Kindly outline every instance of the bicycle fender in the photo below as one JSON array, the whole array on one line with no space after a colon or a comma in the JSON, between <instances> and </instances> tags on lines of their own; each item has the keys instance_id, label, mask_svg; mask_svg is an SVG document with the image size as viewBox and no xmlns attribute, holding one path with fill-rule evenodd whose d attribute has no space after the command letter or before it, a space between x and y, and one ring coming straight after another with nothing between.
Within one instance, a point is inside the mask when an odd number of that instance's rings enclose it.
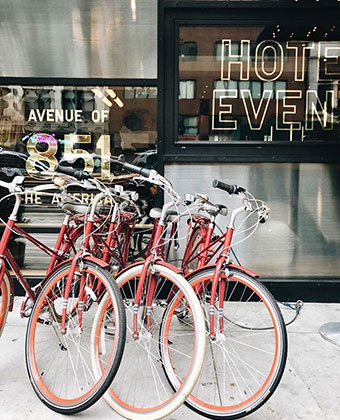
<instances>
[{"instance_id":1,"label":"bicycle fender","mask_svg":"<svg viewBox=\"0 0 340 420\"><path fill-rule=\"evenodd\" d=\"M69 258L61 261L53 267L51 271L45 274L44 280L49 277L60 267L66 263L72 262L73 258Z\"/></svg>"},{"instance_id":2,"label":"bicycle fender","mask_svg":"<svg viewBox=\"0 0 340 420\"><path fill-rule=\"evenodd\" d=\"M259 274L247 268L248 267L241 266L234 264L228 264L228 268L233 269L234 269L238 270L252 277L258 278L259 276Z\"/></svg>"},{"instance_id":3,"label":"bicycle fender","mask_svg":"<svg viewBox=\"0 0 340 420\"><path fill-rule=\"evenodd\" d=\"M206 269L211 267L215 267L215 265L213 264L210 264L206 265L200 268L196 268L195 270L191 271L184 276L186 279L190 279L190 277L195 275L200 272L205 270Z\"/></svg>"},{"instance_id":4,"label":"bicycle fender","mask_svg":"<svg viewBox=\"0 0 340 420\"><path fill-rule=\"evenodd\" d=\"M95 263L102 267L105 270L109 268L109 264L96 257L89 255L85 255L83 258L84 261L90 261Z\"/></svg>"},{"instance_id":5,"label":"bicycle fender","mask_svg":"<svg viewBox=\"0 0 340 420\"><path fill-rule=\"evenodd\" d=\"M168 268L172 270L178 274L183 274L182 270L176 267L171 264L161 260L156 261L156 263L157 264L158 264ZM116 277L120 276L122 274L129 269L136 266L140 265L141 267L144 265L145 261L144 259L144 261L136 262L125 267L118 273Z\"/></svg>"},{"instance_id":6,"label":"bicycle fender","mask_svg":"<svg viewBox=\"0 0 340 420\"><path fill-rule=\"evenodd\" d=\"M83 261L91 261L97 264L102 267L102 268L107 269L109 268L109 264L103 261L96 257L90 256L92 255L88 255L83 257ZM46 274L45 279L50 276L58 269L64 264L72 262L74 258L69 258L67 259L62 261L55 266L50 272Z\"/></svg>"},{"instance_id":7,"label":"bicycle fender","mask_svg":"<svg viewBox=\"0 0 340 420\"><path fill-rule=\"evenodd\" d=\"M142 261L138 262L136 262L132 264L128 265L122 269L122 270L117 273L116 277L117 277L121 274L122 274L129 269L136 266L141 265L141 266L145 263Z\"/></svg>"},{"instance_id":8,"label":"bicycle fender","mask_svg":"<svg viewBox=\"0 0 340 420\"><path fill-rule=\"evenodd\" d=\"M168 268L172 270L178 274L183 274L183 272L180 268L176 267L173 265L167 262L163 261L157 261L156 263L160 265Z\"/></svg>"},{"instance_id":9,"label":"bicycle fender","mask_svg":"<svg viewBox=\"0 0 340 420\"><path fill-rule=\"evenodd\" d=\"M0 262L0 285L2 280L2 279L6 269L4 258L3 260L1 257Z\"/></svg>"},{"instance_id":10,"label":"bicycle fender","mask_svg":"<svg viewBox=\"0 0 340 420\"><path fill-rule=\"evenodd\" d=\"M241 266L234 264L228 264L228 268L231 269L239 270L239 271L252 277L258 278L259 276L259 274L251 270L246 267ZM194 270L189 273L185 276L188 279L190 279L190 277L200 272L205 270L207 268L211 268L211 267L215 268L217 266L214 264L210 264L205 266Z\"/></svg>"}]
</instances>

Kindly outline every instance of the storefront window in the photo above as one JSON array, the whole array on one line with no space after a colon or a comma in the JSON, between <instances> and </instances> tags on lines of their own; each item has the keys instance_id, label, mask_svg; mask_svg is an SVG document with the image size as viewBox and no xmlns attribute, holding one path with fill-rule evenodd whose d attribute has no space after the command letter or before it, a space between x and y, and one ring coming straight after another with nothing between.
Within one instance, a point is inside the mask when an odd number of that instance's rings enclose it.
<instances>
[{"instance_id":1,"label":"storefront window","mask_svg":"<svg viewBox=\"0 0 340 420\"><path fill-rule=\"evenodd\" d=\"M155 152L157 123L157 88L141 86L73 87L67 86L0 86L0 145L3 149L25 153L29 157L26 162L18 157L0 154L0 179L8 182L20 173L26 175L26 186L37 184L52 177L54 167L63 160L71 162L73 167L83 168L108 183L113 174L121 173L121 166L110 165L108 157L124 154L127 161L133 161L140 166L153 167L158 159ZM34 234L38 233L38 238L53 248L64 214L59 205L61 202L58 193L48 195L40 193L26 192L23 197L22 205L18 217L18 221L24 229ZM47 267L49 259L29 242L16 239L10 242L10 248L29 275L42 275ZM6 221L12 209L14 200L6 198L8 191L0 187L0 236L3 228L2 222ZM74 186L68 192L74 199L88 205L95 193ZM140 198L147 201L154 200L153 195L147 190L139 189ZM51 170L40 171L36 162L45 162ZM93 155L99 155L102 159Z\"/></svg>"},{"instance_id":2,"label":"storefront window","mask_svg":"<svg viewBox=\"0 0 340 420\"><path fill-rule=\"evenodd\" d=\"M33 144L29 136L33 133L40 133L33 138L39 143L44 143L46 139L51 143L55 143L51 157L57 161L62 159L79 160L78 164L85 167L89 172L93 171L104 178L109 178L111 169L90 157L92 152L105 157L113 155L125 154L128 161L133 159L136 153L156 148L157 96L157 88L140 86L125 87L121 86L107 87L25 86L0 86L0 146L5 149L38 154L42 152L43 145Z\"/></svg>"},{"instance_id":3,"label":"storefront window","mask_svg":"<svg viewBox=\"0 0 340 420\"><path fill-rule=\"evenodd\" d=\"M180 25L179 30L179 69L178 130L177 135L178 141L229 142L235 141L304 142L339 142L340 132L339 90L340 68L340 27L332 22L327 25L293 27L289 25L214 25ZM197 50L195 60L184 60L182 54L184 46L194 42ZM190 97L191 101L183 94L184 88L182 81L190 81L195 87L195 97Z\"/></svg>"}]
</instances>

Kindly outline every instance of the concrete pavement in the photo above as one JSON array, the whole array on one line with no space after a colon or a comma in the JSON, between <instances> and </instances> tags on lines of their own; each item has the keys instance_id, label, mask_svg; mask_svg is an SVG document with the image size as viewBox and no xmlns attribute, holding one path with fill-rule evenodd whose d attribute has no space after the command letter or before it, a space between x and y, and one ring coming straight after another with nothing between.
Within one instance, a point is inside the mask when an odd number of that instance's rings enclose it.
<instances>
[{"instance_id":1,"label":"concrete pavement","mask_svg":"<svg viewBox=\"0 0 340 420\"><path fill-rule=\"evenodd\" d=\"M306 303L303 308L300 315L294 323L288 327L289 347L288 363L281 383L272 398L257 412L246 418L250 420L292 420L296 419L321 420L338 420L340 416L340 347L327 342L319 335L318 330L323 323L334 321L340 321L340 304L324 304ZM26 321L19 318L18 301L14 312L9 314L8 321L1 339L0 352L0 420L58 420L65 419L65 416L52 412L39 401L30 385L26 371L24 356L24 345ZM113 420L121 418L102 400L86 411L72 417L81 420L108 419ZM168 418L174 420L203 418L183 406ZM287 321L294 315L293 311L283 308L282 311Z\"/></svg>"}]
</instances>

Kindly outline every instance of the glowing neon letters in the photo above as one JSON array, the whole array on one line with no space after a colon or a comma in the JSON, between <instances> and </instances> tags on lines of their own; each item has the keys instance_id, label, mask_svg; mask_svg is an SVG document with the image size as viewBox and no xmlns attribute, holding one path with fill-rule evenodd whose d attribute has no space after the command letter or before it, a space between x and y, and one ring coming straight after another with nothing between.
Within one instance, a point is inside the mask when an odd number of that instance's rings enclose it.
<instances>
[{"instance_id":1,"label":"glowing neon letters","mask_svg":"<svg viewBox=\"0 0 340 420\"><path fill-rule=\"evenodd\" d=\"M221 67L220 78L226 89L213 89L212 112L212 130L238 130L240 121L236 116L245 116L249 129L253 131L263 130L265 124L270 120L271 130L304 131L313 131L317 126L323 130L334 130L334 112L337 96L331 84L318 91L319 80L340 79L340 47L336 44L319 42L295 41L291 40L284 43L280 43L274 40L261 41L255 45L249 40L232 41L231 39L223 39L221 47ZM261 90L254 94L249 87L254 82L261 85ZM250 81L247 89L242 88L245 81ZM281 83L280 87L274 87L274 83Z\"/></svg>"}]
</instances>

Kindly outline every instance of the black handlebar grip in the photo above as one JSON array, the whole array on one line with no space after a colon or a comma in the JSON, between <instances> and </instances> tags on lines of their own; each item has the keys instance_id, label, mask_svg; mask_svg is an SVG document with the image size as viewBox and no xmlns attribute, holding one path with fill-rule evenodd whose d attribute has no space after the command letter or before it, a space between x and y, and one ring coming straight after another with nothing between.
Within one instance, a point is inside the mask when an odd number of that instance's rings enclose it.
<instances>
[{"instance_id":1,"label":"black handlebar grip","mask_svg":"<svg viewBox=\"0 0 340 420\"><path fill-rule=\"evenodd\" d=\"M129 171L129 172L136 173L140 174L145 177L149 177L151 173L151 170L144 168L128 163L124 163L123 166L123 168Z\"/></svg>"},{"instance_id":2,"label":"black handlebar grip","mask_svg":"<svg viewBox=\"0 0 340 420\"><path fill-rule=\"evenodd\" d=\"M215 179L212 184L213 188L217 188L223 190L227 192L231 195L236 193L237 189L237 186L224 183Z\"/></svg>"},{"instance_id":3,"label":"black handlebar grip","mask_svg":"<svg viewBox=\"0 0 340 420\"><path fill-rule=\"evenodd\" d=\"M215 179L212 184L213 187L216 188L223 190L227 192L231 195L240 193L241 192L245 192L245 190L243 187L236 185L232 185L224 183Z\"/></svg>"},{"instance_id":4,"label":"black handlebar grip","mask_svg":"<svg viewBox=\"0 0 340 420\"><path fill-rule=\"evenodd\" d=\"M74 176L75 171L76 170L71 167L69 167L57 165L55 171L66 175L73 176Z\"/></svg>"},{"instance_id":5,"label":"black handlebar grip","mask_svg":"<svg viewBox=\"0 0 340 420\"><path fill-rule=\"evenodd\" d=\"M80 181L85 180L91 178L91 175L88 173L82 170L78 170L71 167L62 166L58 165L56 169L56 173L57 172L74 177L75 178Z\"/></svg>"}]
</instances>

